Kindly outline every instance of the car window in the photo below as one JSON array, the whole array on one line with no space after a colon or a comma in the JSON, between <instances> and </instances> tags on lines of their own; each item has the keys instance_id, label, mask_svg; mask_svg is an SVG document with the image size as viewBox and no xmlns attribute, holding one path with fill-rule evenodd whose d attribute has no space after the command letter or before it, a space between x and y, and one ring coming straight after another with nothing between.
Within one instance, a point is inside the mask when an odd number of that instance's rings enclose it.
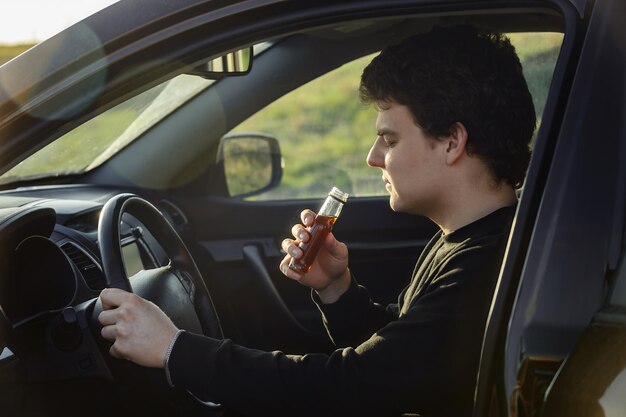
<instances>
[{"instance_id":1,"label":"car window","mask_svg":"<svg viewBox=\"0 0 626 417\"><path fill-rule=\"evenodd\" d=\"M193 72L189 74L180 74L157 85L101 113L70 131L25 159L17 165L0 176L0 185L24 181L85 173L105 163L123 149L171 114L183 106L194 97L214 85L216 80L206 78ZM271 42L263 42L253 45L254 57L271 47Z\"/></svg>"},{"instance_id":2,"label":"car window","mask_svg":"<svg viewBox=\"0 0 626 417\"><path fill-rule=\"evenodd\" d=\"M77 174L91 170L106 161L165 117L214 82L197 76L183 74L156 86L104 112L67 133L32 155L10 170L0 176L0 184L63 175Z\"/></svg>"},{"instance_id":3,"label":"car window","mask_svg":"<svg viewBox=\"0 0 626 417\"><path fill-rule=\"evenodd\" d=\"M284 161L283 177L280 186L253 198L263 200L317 197L326 195L331 187L335 186L352 194L362 196L383 194L385 189L380 179L380 173L365 165L365 157L370 147L376 111L360 102L357 89L360 75L364 67L370 62L374 55L370 55L351 62L304 85L279 99L254 115L234 129L234 133L257 132L271 135L279 141Z\"/></svg>"},{"instance_id":4,"label":"car window","mask_svg":"<svg viewBox=\"0 0 626 417\"><path fill-rule=\"evenodd\" d=\"M231 133L260 133L272 136L279 141L284 161L284 169L281 184L277 187L247 199L254 200L271 200L317 198L323 197L333 185L357 197L387 195L379 170L368 167L364 161L375 136L375 125L376 113L374 109L361 103L358 96L359 79L363 69L376 54L372 54L350 62L306 84L282 97L255 114L235 128ZM533 97L539 124L562 39L562 34L550 33L518 33L509 36L521 59L526 77Z\"/></svg>"}]
</instances>

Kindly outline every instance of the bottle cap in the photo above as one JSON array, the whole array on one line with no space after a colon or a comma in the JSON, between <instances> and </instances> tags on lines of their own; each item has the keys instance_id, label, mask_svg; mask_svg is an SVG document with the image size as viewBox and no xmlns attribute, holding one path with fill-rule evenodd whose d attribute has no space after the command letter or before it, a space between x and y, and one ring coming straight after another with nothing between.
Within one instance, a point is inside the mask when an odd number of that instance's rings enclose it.
<instances>
[{"instance_id":1,"label":"bottle cap","mask_svg":"<svg viewBox=\"0 0 626 417\"><path fill-rule=\"evenodd\" d=\"M330 196L344 203L347 201L349 194L347 193L342 191L336 187L333 187L329 193L329 197Z\"/></svg>"}]
</instances>

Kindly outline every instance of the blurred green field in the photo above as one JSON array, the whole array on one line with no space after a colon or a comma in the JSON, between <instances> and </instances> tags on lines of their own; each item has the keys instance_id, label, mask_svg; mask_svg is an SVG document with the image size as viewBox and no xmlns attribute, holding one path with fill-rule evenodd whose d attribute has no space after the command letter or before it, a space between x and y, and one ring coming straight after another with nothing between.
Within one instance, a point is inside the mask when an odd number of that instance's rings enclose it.
<instances>
[{"instance_id":1,"label":"blurred green field","mask_svg":"<svg viewBox=\"0 0 626 417\"><path fill-rule=\"evenodd\" d=\"M10 60L14 57L31 48L35 44L18 44L14 45L0 45L0 65L1 65Z\"/></svg>"},{"instance_id":2,"label":"blurred green field","mask_svg":"<svg viewBox=\"0 0 626 417\"><path fill-rule=\"evenodd\" d=\"M525 77L532 95L539 124L540 123L555 65L563 38L562 34L554 33L549 34L510 34L509 37L514 45L522 63Z\"/></svg>"}]
</instances>

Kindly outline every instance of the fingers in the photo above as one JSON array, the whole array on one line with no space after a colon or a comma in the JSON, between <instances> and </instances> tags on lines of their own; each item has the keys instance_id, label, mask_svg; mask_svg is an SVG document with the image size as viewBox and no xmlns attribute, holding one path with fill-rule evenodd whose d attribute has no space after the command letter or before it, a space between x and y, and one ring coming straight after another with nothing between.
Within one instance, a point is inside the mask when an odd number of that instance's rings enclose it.
<instances>
[{"instance_id":1,"label":"fingers","mask_svg":"<svg viewBox=\"0 0 626 417\"><path fill-rule=\"evenodd\" d=\"M291 232L294 237L295 238L299 241L307 241L309 237L309 233L303 224L297 224L292 227Z\"/></svg>"},{"instance_id":2,"label":"fingers","mask_svg":"<svg viewBox=\"0 0 626 417\"><path fill-rule=\"evenodd\" d=\"M303 275L304 274L298 273L300 272L295 271L289 267L289 264L292 258L292 257L288 255L283 258L283 259L280 264L279 268L282 273L287 277L296 281L300 281L302 279Z\"/></svg>"},{"instance_id":3,"label":"fingers","mask_svg":"<svg viewBox=\"0 0 626 417\"><path fill-rule=\"evenodd\" d=\"M301 219L303 224L307 227L311 226L316 216L316 213L309 209L306 209L301 212Z\"/></svg>"},{"instance_id":4,"label":"fingers","mask_svg":"<svg viewBox=\"0 0 626 417\"><path fill-rule=\"evenodd\" d=\"M101 334L104 339L111 341L115 341L116 337L117 337L116 328L114 325L105 325L101 330Z\"/></svg>"},{"instance_id":5,"label":"fingers","mask_svg":"<svg viewBox=\"0 0 626 417\"><path fill-rule=\"evenodd\" d=\"M117 321L117 311L115 310L104 310L99 314L98 319L103 326L114 325Z\"/></svg>"},{"instance_id":6,"label":"fingers","mask_svg":"<svg viewBox=\"0 0 626 417\"><path fill-rule=\"evenodd\" d=\"M122 348L120 348L120 342L116 341L115 337L105 337L103 333L104 338L113 342L114 342L109 349L109 353L115 358L120 359L124 359L130 361L131 361L130 357L124 352Z\"/></svg>"},{"instance_id":7,"label":"fingers","mask_svg":"<svg viewBox=\"0 0 626 417\"><path fill-rule=\"evenodd\" d=\"M100 297L103 307L103 311L99 314L98 319L103 326L116 324L121 319L128 320L132 318L132 308L140 305L144 300L135 294L114 288L109 288L102 290Z\"/></svg>"},{"instance_id":8,"label":"fingers","mask_svg":"<svg viewBox=\"0 0 626 417\"><path fill-rule=\"evenodd\" d=\"M301 212L301 218L302 224L297 224L292 227L291 232L296 240L306 242L309 238L309 234L307 228L313 225L316 215L316 213L309 209L306 209Z\"/></svg>"},{"instance_id":9,"label":"fingers","mask_svg":"<svg viewBox=\"0 0 626 417\"><path fill-rule=\"evenodd\" d=\"M114 288L105 288L100 294L100 299L104 310L114 308L120 305L129 298L132 294L120 289Z\"/></svg>"},{"instance_id":10,"label":"fingers","mask_svg":"<svg viewBox=\"0 0 626 417\"><path fill-rule=\"evenodd\" d=\"M303 278L303 274L288 267L292 259L298 259L303 256L303 252L299 245L300 242L307 242L310 238L310 234L306 228L312 226L316 215L316 213L309 209L306 209L301 212L301 218L302 224L297 224L292 227L291 232L295 240L287 238L281 242L281 248L286 254L279 266L280 271L287 277L294 280L299 281Z\"/></svg>"},{"instance_id":11,"label":"fingers","mask_svg":"<svg viewBox=\"0 0 626 417\"><path fill-rule=\"evenodd\" d=\"M287 277L294 280L299 281L304 275L290 268L289 265L292 259L298 259L302 257L304 253L298 246L298 242L291 239L284 239L281 244L281 247L286 254L279 266L280 271Z\"/></svg>"},{"instance_id":12,"label":"fingers","mask_svg":"<svg viewBox=\"0 0 626 417\"><path fill-rule=\"evenodd\" d=\"M303 254L302 250L298 247L298 242L291 239L284 239L281 244L281 247L285 253L292 257L297 259L301 257Z\"/></svg>"},{"instance_id":13,"label":"fingers","mask_svg":"<svg viewBox=\"0 0 626 417\"><path fill-rule=\"evenodd\" d=\"M145 301L140 297L134 294L121 291L119 294L117 290L112 289L116 291L103 290L105 300L111 301L110 310L104 310L99 314L98 319L103 326L101 330L101 336L106 340L112 343L109 351L112 356L118 359L123 359L131 361L133 356L131 347L138 343L133 339L142 336L132 333L138 333L136 321L140 319L141 311L138 310ZM116 296L121 296L123 300L118 306L113 305L120 301Z\"/></svg>"},{"instance_id":14,"label":"fingers","mask_svg":"<svg viewBox=\"0 0 626 417\"><path fill-rule=\"evenodd\" d=\"M100 312L98 319L103 326L101 333L102 337L112 343L110 353L114 358L126 359L143 366L159 368L163 366L164 359L166 350L178 329L172 321L157 305L134 294L115 289L102 290L103 305L108 305L110 309Z\"/></svg>"},{"instance_id":15,"label":"fingers","mask_svg":"<svg viewBox=\"0 0 626 417\"><path fill-rule=\"evenodd\" d=\"M135 315L133 308L137 307L143 300L137 295L121 290L112 288L102 290L100 296L103 306L103 310L98 316L99 322L104 326L101 331L102 336L108 340L114 341L117 336L125 334L123 329L127 328L121 323L130 321L134 319Z\"/></svg>"},{"instance_id":16,"label":"fingers","mask_svg":"<svg viewBox=\"0 0 626 417\"><path fill-rule=\"evenodd\" d=\"M298 259L303 256L303 252L298 246L298 242L291 239L284 239L281 244L281 247L286 254L282 260L279 266L279 270L286 276L291 279L299 281L303 275L293 270L289 266L289 265L293 258Z\"/></svg>"},{"instance_id":17,"label":"fingers","mask_svg":"<svg viewBox=\"0 0 626 417\"><path fill-rule=\"evenodd\" d=\"M116 344L115 344L111 346L109 350L110 354L115 358L120 359L125 359L122 354L118 352L118 348L117 348Z\"/></svg>"}]
</instances>

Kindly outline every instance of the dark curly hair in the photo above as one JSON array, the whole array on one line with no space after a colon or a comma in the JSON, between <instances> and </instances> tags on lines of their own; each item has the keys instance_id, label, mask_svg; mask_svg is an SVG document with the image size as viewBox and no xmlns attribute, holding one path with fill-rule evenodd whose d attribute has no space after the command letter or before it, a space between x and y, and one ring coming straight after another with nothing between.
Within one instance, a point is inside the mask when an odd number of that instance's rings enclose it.
<instances>
[{"instance_id":1,"label":"dark curly hair","mask_svg":"<svg viewBox=\"0 0 626 417\"><path fill-rule=\"evenodd\" d=\"M483 33L470 26L458 26L449 28L436 27L431 32L410 37L395 45L386 47L363 71L359 90L361 98L366 103L389 101L408 106L416 123L429 136L436 139L449 135L454 123L461 122L466 128L468 133L467 152L478 156L488 166L498 182L503 181L516 188L522 185L530 158L529 144L536 125L536 117L531 95L523 75L520 61L508 38L499 33Z\"/></svg>"}]
</instances>

